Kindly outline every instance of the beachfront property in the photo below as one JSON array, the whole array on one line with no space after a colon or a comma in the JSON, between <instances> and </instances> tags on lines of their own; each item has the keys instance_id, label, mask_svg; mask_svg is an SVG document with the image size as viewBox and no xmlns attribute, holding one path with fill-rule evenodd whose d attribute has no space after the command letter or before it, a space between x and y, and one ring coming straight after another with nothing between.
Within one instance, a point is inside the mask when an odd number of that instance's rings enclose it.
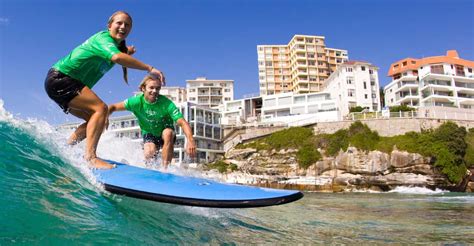
<instances>
[{"instance_id":1,"label":"beachfront property","mask_svg":"<svg viewBox=\"0 0 474 246\"><path fill-rule=\"evenodd\" d=\"M456 50L448 50L446 56L435 56L418 59L410 58L403 59L392 64L388 72L388 76L392 78L392 81L384 87L385 99L386 106L405 105L416 108L423 107L446 107L464 109L474 109L474 61L466 60L460 58Z\"/></svg>"},{"instance_id":2,"label":"beachfront property","mask_svg":"<svg viewBox=\"0 0 474 246\"><path fill-rule=\"evenodd\" d=\"M324 92L300 94L296 94L291 92L270 95L258 96L236 100L224 103L223 107L221 107L222 119L221 121L224 126L237 126L247 124L255 124L282 123L290 125L297 122L302 124L329 121L338 121L338 109L335 100L331 98L329 93Z\"/></svg>"},{"instance_id":3,"label":"beachfront property","mask_svg":"<svg viewBox=\"0 0 474 246\"><path fill-rule=\"evenodd\" d=\"M204 77L199 77L194 80L186 80L186 85L187 101L199 105L209 107L209 108L218 106L225 102L234 100L234 80L209 80Z\"/></svg>"},{"instance_id":4,"label":"beachfront property","mask_svg":"<svg viewBox=\"0 0 474 246\"><path fill-rule=\"evenodd\" d=\"M187 93L186 88L180 87L170 87L166 86L161 88L159 94L165 96L175 103L182 103L187 101Z\"/></svg>"},{"instance_id":5,"label":"beachfront property","mask_svg":"<svg viewBox=\"0 0 474 246\"><path fill-rule=\"evenodd\" d=\"M341 64L348 60L348 50L329 48L325 47L325 36L295 35L287 45L257 45L259 77L259 83L260 95L271 95L283 93L293 92L297 94L305 93L318 92L322 91L324 82L337 68Z\"/></svg>"},{"instance_id":6,"label":"beachfront property","mask_svg":"<svg viewBox=\"0 0 474 246\"><path fill-rule=\"evenodd\" d=\"M380 96L379 89L378 68L370 63L362 61L349 61L339 65L336 71L331 74L324 84L324 91L330 94L332 99L336 101L340 115L340 119L349 114L351 108L359 106L370 112L376 112L381 110Z\"/></svg>"},{"instance_id":7,"label":"beachfront property","mask_svg":"<svg viewBox=\"0 0 474 246\"><path fill-rule=\"evenodd\" d=\"M175 103L182 113L184 118L188 121L193 131L193 135L197 149L197 154L195 162L198 163L213 161L220 155L224 154L222 144L223 132L220 123L220 114L217 110L187 102ZM118 137L130 138L133 141L143 142L142 137L138 121L134 115L131 114L122 116L112 117L109 120L109 131L113 132ZM185 153L186 149L187 140L181 128L177 126L175 127L176 139L174 147L174 152L173 163L181 164L185 161L186 157ZM80 124L78 123L72 123L59 126L60 129L73 130Z\"/></svg>"}]
</instances>

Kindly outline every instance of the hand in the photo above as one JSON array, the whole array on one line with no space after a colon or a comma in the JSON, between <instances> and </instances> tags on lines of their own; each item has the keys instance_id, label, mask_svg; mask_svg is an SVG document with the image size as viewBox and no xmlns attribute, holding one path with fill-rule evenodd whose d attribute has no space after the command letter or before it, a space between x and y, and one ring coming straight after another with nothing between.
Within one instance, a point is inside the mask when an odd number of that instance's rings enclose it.
<instances>
[{"instance_id":1,"label":"hand","mask_svg":"<svg viewBox=\"0 0 474 246\"><path fill-rule=\"evenodd\" d=\"M166 85L164 74L159 70L155 68L152 68L152 69L149 73L152 77L156 79L160 82L161 82L161 85L164 86Z\"/></svg>"},{"instance_id":2,"label":"hand","mask_svg":"<svg viewBox=\"0 0 474 246\"><path fill-rule=\"evenodd\" d=\"M127 54L132 55L136 52L136 50L134 46L132 44L131 46L127 46Z\"/></svg>"},{"instance_id":3,"label":"hand","mask_svg":"<svg viewBox=\"0 0 474 246\"><path fill-rule=\"evenodd\" d=\"M188 141L186 148L186 151L190 157L194 158L196 155L196 148L195 143L192 139L192 141Z\"/></svg>"}]
</instances>

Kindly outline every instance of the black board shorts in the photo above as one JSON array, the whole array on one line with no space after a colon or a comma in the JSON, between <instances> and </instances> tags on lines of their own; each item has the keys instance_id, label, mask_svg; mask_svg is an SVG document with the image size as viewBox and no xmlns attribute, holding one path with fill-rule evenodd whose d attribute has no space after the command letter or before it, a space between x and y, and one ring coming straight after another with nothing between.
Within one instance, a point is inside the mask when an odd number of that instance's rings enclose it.
<instances>
[{"instance_id":1,"label":"black board shorts","mask_svg":"<svg viewBox=\"0 0 474 246\"><path fill-rule=\"evenodd\" d=\"M156 145L158 149L162 147L164 143L164 142L161 136L159 137L156 136L150 133L146 133L148 134L143 135L143 142L146 143L150 142L155 144ZM176 142L176 134L174 134L174 138L173 142Z\"/></svg>"},{"instance_id":2,"label":"black board shorts","mask_svg":"<svg viewBox=\"0 0 474 246\"><path fill-rule=\"evenodd\" d=\"M68 104L73 98L80 94L81 91L85 85L81 82L53 68L51 68L48 72L46 77L44 86L47 93L50 98L54 101L62 108L65 113L69 113L69 108Z\"/></svg>"}]
</instances>

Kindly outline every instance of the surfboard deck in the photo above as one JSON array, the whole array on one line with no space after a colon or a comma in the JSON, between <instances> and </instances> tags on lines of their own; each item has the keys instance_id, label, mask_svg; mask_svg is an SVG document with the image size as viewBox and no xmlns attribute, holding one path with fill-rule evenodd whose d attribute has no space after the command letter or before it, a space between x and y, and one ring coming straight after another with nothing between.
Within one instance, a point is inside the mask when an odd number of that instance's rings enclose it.
<instances>
[{"instance_id":1,"label":"surfboard deck","mask_svg":"<svg viewBox=\"0 0 474 246\"><path fill-rule=\"evenodd\" d=\"M304 196L300 191L290 190L273 189L242 185L234 184L226 184L207 179L184 176L147 169L125 164L109 160L107 162L118 165L113 169L94 169L93 172L98 182L103 184L106 190L112 193L142 199L160 202L182 205L205 207L232 208L241 208L269 206L283 204L295 201L300 199Z\"/></svg>"}]
</instances>

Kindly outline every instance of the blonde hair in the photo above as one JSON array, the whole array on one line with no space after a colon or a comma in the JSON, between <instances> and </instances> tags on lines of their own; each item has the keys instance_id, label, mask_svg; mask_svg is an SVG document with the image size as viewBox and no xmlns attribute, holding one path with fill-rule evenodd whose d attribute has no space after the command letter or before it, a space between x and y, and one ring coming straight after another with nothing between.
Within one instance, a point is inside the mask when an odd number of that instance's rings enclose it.
<instances>
[{"instance_id":1,"label":"blonde hair","mask_svg":"<svg viewBox=\"0 0 474 246\"><path fill-rule=\"evenodd\" d=\"M156 79L150 75L148 73L142 80L139 85L138 89L141 91L144 91L147 83L147 81L151 80L155 80L156 82ZM160 88L162 84L160 83L159 82L160 86Z\"/></svg>"}]
</instances>

